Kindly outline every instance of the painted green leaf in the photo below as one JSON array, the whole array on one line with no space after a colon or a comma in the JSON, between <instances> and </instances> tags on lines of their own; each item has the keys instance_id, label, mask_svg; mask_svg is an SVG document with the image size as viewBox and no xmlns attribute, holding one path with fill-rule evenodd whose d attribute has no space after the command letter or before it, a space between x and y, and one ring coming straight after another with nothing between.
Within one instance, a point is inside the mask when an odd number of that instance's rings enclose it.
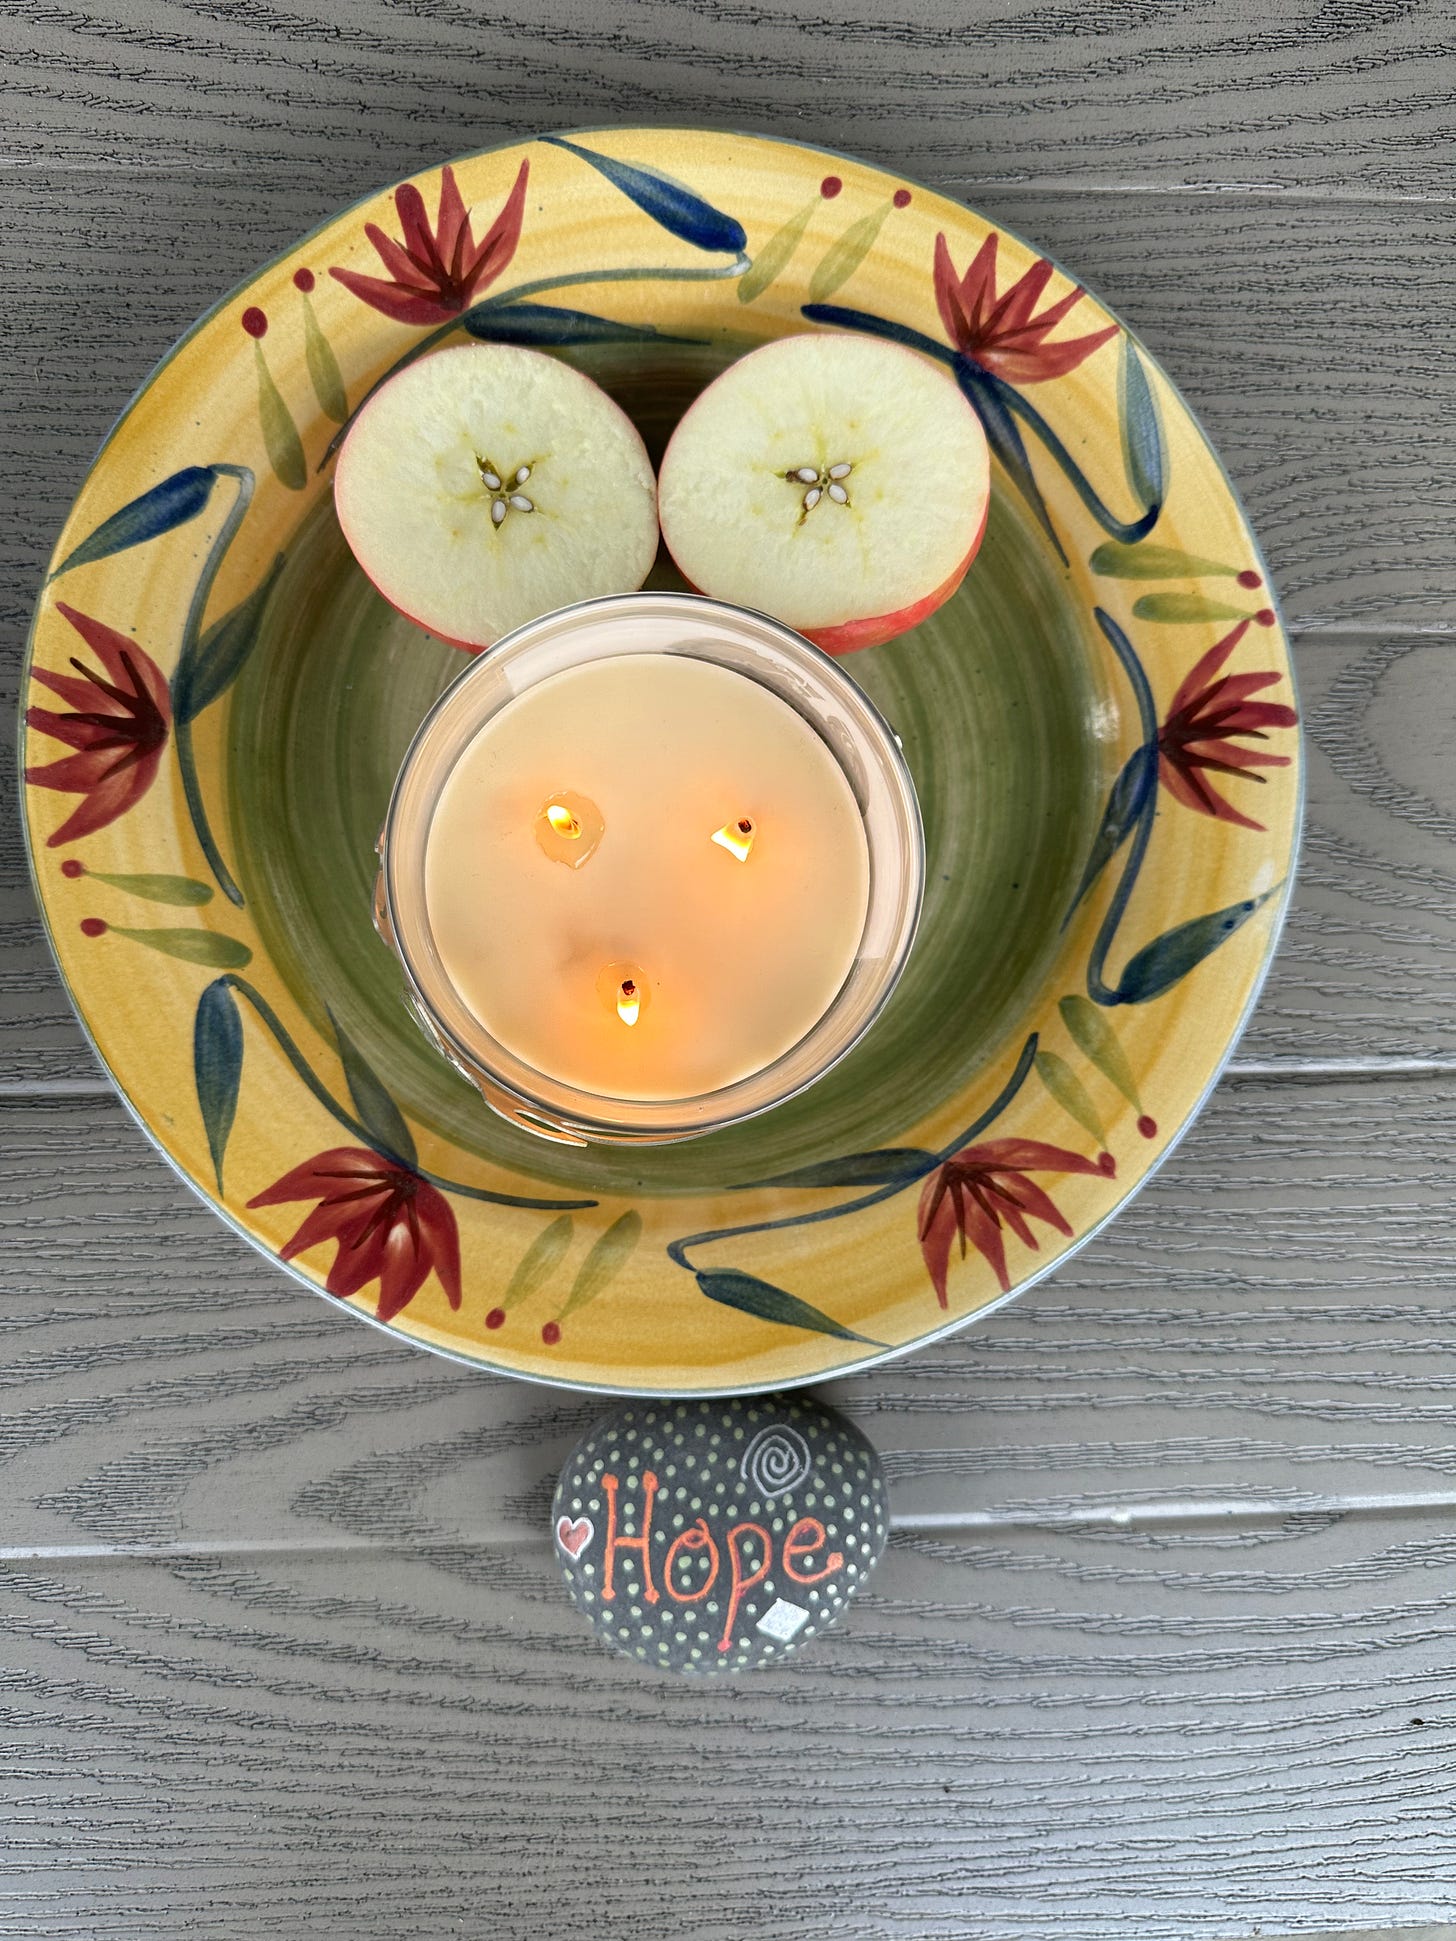
<instances>
[{"instance_id":1,"label":"painted green leaf","mask_svg":"<svg viewBox=\"0 0 1456 1941\"><path fill-rule=\"evenodd\" d=\"M74 568L130 548L175 529L200 514L208 502L218 474L212 466L194 466L180 470L114 512L73 549L50 576L51 581Z\"/></svg>"},{"instance_id":2,"label":"painted green leaf","mask_svg":"<svg viewBox=\"0 0 1456 1941\"><path fill-rule=\"evenodd\" d=\"M888 1148L845 1156L799 1168L752 1184L765 1187L824 1188L911 1182L930 1172L937 1162L935 1154L923 1148Z\"/></svg>"},{"instance_id":3,"label":"painted green leaf","mask_svg":"<svg viewBox=\"0 0 1456 1941\"><path fill-rule=\"evenodd\" d=\"M254 346L259 416L265 444L273 471L281 483L290 490L303 490L307 481L307 470L301 441L292 416L270 373L260 344L255 340Z\"/></svg>"},{"instance_id":4,"label":"painted green leaf","mask_svg":"<svg viewBox=\"0 0 1456 1941\"><path fill-rule=\"evenodd\" d=\"M371 1139L387 1156L392 1156L413 1169L418 1163L414 1139L399 1109L365 1060L330 1012L330 1018L349 1092L360 1121Z\"/></svg>"},{"instance_id":5,"label":"painted green leaf","mask_svg":"<svg viewBox=\"0 0 1456 1941\"><path fill-rule=\"evenodd\" d=\"M1269 891L1258 897L1246 899L1173 928L1137 952L1124 969L1115 994L1119 1003L1141 1003L1155 999L1171 988L1248 921L1275 892Z\"/></svg>"},{"instance_id":6,"label":"painted green leaf","mask_svg":"<svg viewBox=\"0 0 1456 1941\"><path fill-rule=\"evenodd\" d=\"M1083 1053L1140 1113L1142 1108L1132 1069L1116 1032L1102 1010L1084 995L1074 994L1060 1000L1059 1011L1067 1030Z\"/></svg>"},{"instance_id":7,"label":"painted green leaf","mask_svg":"<svg viewBox=\"0 0 1456 1941\"><path fill-rule=\"evenodd\" d=\"M620 1272L639 1243L643 1224L641 1215L633 1209L623 1214L597 1239L582 1265L558 1319L562 1319L597 1297Z\"/></svg>"},{"instance_id":8,"label":"painted green leaf","mask_svg":"<svg viewBox=\"0 0 1456 1941\"><path fill-rule=\"evenodd\" d=\"M159 952L187 962L219 969L240 969L251 963L252 953L249 947L231 937L201 929L161 928L140 929L108 924L108 930Z\"/></svg>"},{"instance_id":9,"label":"painted green leaf","mask_svg":"<svg viewBox=\"0 0 1456 1941\"><path fill-rule=\"evenodd\" d=\"M875 242L892 205L887 199L882 205L852 223L829 249L810 277L808 291L810 302L823 302L844 284L859 266Z\"/></svg>"},{"instance_id":10,"label":"painted green leaf","mask_svg":"<svg viewBox=\"0 0 1456 1941\"><path fill-rule=\"evenodd\" d=\"M1097 575L1124 579L1237 578L1238 567L1173 548L1143 543L1128 545L1109 540L1098 546L1090 557L1091 570Z\"/></svg>"},{"instance_id":11,"label":"painted green leaf","mask_svg":"<svg viewBox=\"0 0 1456 1941\"><path fill-rule=\"evenodd\" d=\"M263 610L285 560L281 552L260 584L233 609L207 629L196 642L186 641L170 684L174 714L179 721L190 722L228 689L240 672L256 641Z\"/></svg>"},{"instance_id":12,"label":"painted green leaf","mask_svg":"<svg viewBox=\"0 0 1456 1941\"><path fill-rule=\"evenodd\" d=\"M737 299L745 305L755 301L777 278L789 264L821 199L816 196L797 212L759 249L749 269L737 282Z\"/></svg>"},{"instance_id":13,"label":"painted green leaf","mask_svg":"<svg viewBox=\"0 0 1456 1941\"><path fill-rule=\"evenodd\" d=\"M102 883L139 899L168 905L198 907L209 902L215 894L211 886L186 877L163 874L117 874L87 869L87 880Z\"/></svg>"},{"instance_id":14,"label":"painted green leaf","mask_svg":"<svg viewBox=\"0 0 1456 1941\"><path fill-rule=\"evenodd\" d=\"M569 1216L563 1214L547 1225L531 1244L518 1264L500 1302L501 1307L507 1311L529 1298L549 1279L571 1242L574 1223Z\"/></svg>"},{"instance_id":15,"label":"painted green leaf","mask_svg":"<svg viewBox=\"0 0 1456 1941\"><path fill-rule=\"evenodd\" d=\"M697 1272L696 1277L700 1290L711 1300L766 1322L815 1332L876 1347L887 1346L848 1329L806 1302L752 1275L733 1269Z\"/></svg>"},{"instance_id":16,"label":"painted green leaf","mask_svg":"<svg viewBox=\"0 0 1456 1941\"><path fill-rule=\"evenodd\" d=\"M305 358L316 397L323 413L337 424L344 424L349 414L347 395L336 356L316 317L312 303L304 298Z\"/></svg>"},{"instance_id":17,"label":"painted green leaf","mask_svg":"<svg viewBox=\"0 0 1456 1941\"><path fill-rule=\"evenodd\" d=\"M1192 624L1204 621L1249 619L1249 610L1196 593L1169 591L1141 596L1134 604L1133 613L1137 618L1165 624Z\"/></svg>"},{"instance_id":18,"label":"painted green leaf","mask_svg":"<svg viewBox=\"0 0 1456 1941\"><path fill-rule=\"evenodd\" d=\"M1124 461L1128 481L1139 503L1146 506L1162 505L1166 472L1166 451L1157 402L1131 339L1125 335L1122 340L1119 379L1119 402Z\"/></svg>"},{"instance_id":19,"label":"painted green leaf","mask_svg":"<svg viewBox=\"0 0 1456 1941\"><path fill-rule=\"evenodd\" d=\"M240 1010L225 977L207 986L198 1003L194 1026L194 1074L199 1106L220 1195L223 1190L223 1161L238 1102L244 1047Z\"/></svg>"},{"instance_id":20,"label":"painted green leaf","mask_svg":"<svg viewBox=\"0 0 1456 1941\"><path fill-rule=\"evenodd\" d=\"M1056 1102L1104 1148L1108 1145L1105 1129L1089 1095L1070 1065L1056 1053L1044 1050L1038 1052L1035 1059L1035 1070L1043 1085Z\"/></svg>"}]
</instances>

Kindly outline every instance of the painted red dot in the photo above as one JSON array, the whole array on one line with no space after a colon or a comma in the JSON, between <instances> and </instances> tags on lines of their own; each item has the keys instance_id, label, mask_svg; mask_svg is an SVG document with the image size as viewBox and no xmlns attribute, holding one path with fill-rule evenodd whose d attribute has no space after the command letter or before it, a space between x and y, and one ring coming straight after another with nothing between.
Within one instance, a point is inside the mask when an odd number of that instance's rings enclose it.
<instances>
[{"instance_id":1,"label":"painted red dot","mask_svg":"<svg viewBox=\"0 0 1456 1941\"><path fill-rule=\"evenodd\" d=\"M821 196L825 199L833 199L839 195L843 186L842 180L838 176L830 175L821 180L820 190Z\"/></svg>"},{"instance_id":2,"label":"painted red dot","mask_svg":"<svg viewBox=\"0 0 1456 1941\"><path fill-rule=\"evenodd\" d=\"M295 271L293 281L297 289L306 294L312 292L315 286L315 278L313 272L305 266Z\"/></svg>"},{"instance_id":3,"label":"painted red dot","mask_svg":"<svg viewBox=\"0 0 1456 1941\"><path fill-rule=\"evenodd\" d=\"M1266 628L1273 627L1276 623L1276 616L1274 610L1270 608L1263 608L1256 613L1255 618L1259 625Z\"/></svg>"},{"instance_id":4,"label":"painted red dot","mask_svg":"<svg viewBox=\"0 0 1456 1941\"><path fill-rule=\"evenodd\" d=\"M498 1329L504 1324L506 1317L505 1311L498 1307L491 1310L486 1316L485 1323L487 1329Z\"/></svg>"},{"instance_id":5,"label":"painted red dot","mask_svg":"<svg viewBox=\"0 0 1456 1941\"><path fill-rule=\"evenodd\" d=\"M903 208L909 206L913 197L910 191L902 187L895 192L893 198L893 203L896 208Z\"/></svg>"},{"instance_id":6,"label":"painted red dot","mask_svg":"<svg viewBox=\"0 0 1456 1941\"><path fill-rule=\"evenodd\" d=\"M246 333L257 339L261 339L267 331L268 323L266 315L260 308L250 307L244 311L241 320L242 326Z\"/></svg>"},{"instance_id":7,"label":"painted red dot","mask_svg":"<svg viewBox=\"0 0 1456 1941\"><path fill-rule=\"evenodd\" d=\"M72 858L64 861L61 866L61 872L65 877L73 879L81 877L85 872L84 866L79 860Z\"/></svg>"},{"instance_id":8,"label":"painted red dot","mask_svg":"<svg viewBox=\"0 0 1456 1941\"><path fill-rule=\"evenodd\" d=\"M99 918L90 917L82 920L80 926L82 933L88 937L99 937L107 931L107 924Z\"/></svg>"},{"instance_id":9,"label":"painted red dot","mask_svg":"<svg viewBox=\"0 0 1456 1941\"><path fill-rule=\"evenodd\" d=\"M1137 1124L1137 1129L1141 1136L1148 1140L1155 1137L1158 1129L1156 1121L1150 1116L1145 1114L1139 1117Z\"/></svg>"},{"instance_id":10,"label":"painted red dot","mask_svg":"<svg viewBox=\"0 0 1456 1941\"><path fill-rule=\"evenodd\" d=\"M1114 1156L1109 1151L1103 1151L1099 1156L1097 1163L1100 1171L1105 1175L1109 1177L1115 1176L1116 1170L1116 1162Z\"/></svg>"},{"instance_id":11,"label":"painted red dot","mask_svg":"<svg viewBox=\"0 0 1456 1941\"><path fill-rule=\"evenodd\" d=\"M1237 574L1237 581L1240 586L1247 589L1255 589L1261 586L1263 582L1259 573L1252 569L1247 569Z\"/></svg>"},{"instance_id":12,"label":"painted red dot","mask_svg":"<svg viewBox=\"0 0 1456 1941\"><path fill-rule=\"evenodd\" d=\"M555 1346L561 1338L561 1327L556 1321L547 1322L542 1328L541 1333L542 1342L549 1346Z\"/></svg>"}]
</instances>

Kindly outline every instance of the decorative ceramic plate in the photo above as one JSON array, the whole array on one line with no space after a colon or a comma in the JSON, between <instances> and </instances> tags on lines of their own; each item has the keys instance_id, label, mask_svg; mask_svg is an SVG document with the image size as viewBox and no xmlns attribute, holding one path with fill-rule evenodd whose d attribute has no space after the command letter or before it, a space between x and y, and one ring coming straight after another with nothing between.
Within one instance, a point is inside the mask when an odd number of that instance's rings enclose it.
<instances>
[{"instance_id":1,"label":"decorative ceramic plate","mask_svg":"<svg viewBox=\"0 0 1456 1941\"><path fill-rule=\"evenodd\" d=\"M1204 1099L1257 993L1287 896L1302 799L1289 655L1254 541L1215 452L1172 385L1132 335L1050 262L961 205L858 163L766 138L622 128L501 148L426 174L329 222L211 311L157 369L103 447L62 533L34 622L27 673L26 808L38 894L72 999L124 1098L176 1168L264 1253L410 1340L501 1372L583 1387L687 1393L761 1388L843 1373L962 1325L1033 1282L1100 1227L1145 1179ZM863 1046L809 1094L738 1129L673 1148L571 1151L506 1127L432 1050L404 1010L398 966L370 929L374 845L396 767L419 719L462 661L390 611L353 565L331 510L331 459L350 414L380 378L452 336L545 347L592 373L636 419L656 457L689 399L731 359L769 337L829 326L905 343L945 366L981 417L997 464L988 536L958 596L915 632L846 662L902 736L925 812L930 887L919 942L892 1003Z\"/></svg>"}]
</instances>

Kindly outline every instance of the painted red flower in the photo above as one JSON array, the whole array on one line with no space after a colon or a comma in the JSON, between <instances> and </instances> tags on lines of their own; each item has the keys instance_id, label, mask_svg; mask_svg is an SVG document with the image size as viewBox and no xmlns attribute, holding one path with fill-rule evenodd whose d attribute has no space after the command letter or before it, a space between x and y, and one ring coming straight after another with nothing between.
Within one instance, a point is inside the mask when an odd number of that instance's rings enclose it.
<instances>
[{"instance_id":1,"label":"painted red flower","mask_svg":"<svg viewBox=\"0 0 1456 1941\"><path fill-rule=\"evenodd\" d=\"M1107 1174L1109 1159L1097 1161L1043 1142L1008 1137L968 1146L943 1163L926 1181L919 1204L919 1235L923 1256L942 1308L948 1307L947 1276L952 1241L958 1233L962 1258L969 1242L992 1265L1003 1291L1010 1291L1002 1227L1006 1226L1035 1251L1039 1245L1027 1222L1034 1217L1070 1237L1072 1229L1045 1191L1027 1176L1033 1172Z\"/></svg>"},{"instance_id":2,"label":"painted red flower","mask_svg":"<svg viewBox=\"0 0 1456 1941\"><path fill-rule=\"evenodd\" d=\"M396 322L413 325L441 324L460 314L510 263L519 242L529 163L523 160L506 203L478 246L474 241L469 214L450 165L443 168L436 224L431 230L421 192L411 183L402 184L394 194L404 240L398 243L372 222L364 230L389 275L382 279L335 266L329 274L364 301Z\"/></svg>"},{"instance_id":3,"label":"painted red flower","mask_svg":"<svg viewBox=\"0 0 1456 1941\"><path fill-rule=\"evenodd\" d=\"M461 1270L458 1231L454 1214L444 1196L414 1171L367 1149L345 1148L327 1151L294 1169L249 1202L251 1208L303 1200L318 1201L280 1253L286 1261L324 1241L335 1240L338 1248L326 1281L328 1291L340 1297L352 1296L374 1279L380 1282L377 1318L387 1322L408 1305L433 1268L453 1310L461 1304Z\"/></svg>"},{"instance_id":4,"label":"painted red flower","mask_svg":"<svg viewBox=\"0 0 1456 1941\"><path fill-rule=\"evenodd\" d=\"M1116 324L1079 337L1048 344L1045 339L1085 294L1079 286L1035 316L1037 305L1054 271L1050 262L1041 258L999 297L996 289L997 231L990 232L962 278L956 273L944 233L937 236L934 264L936 298L943 324L953 345L976 363L1014 384L1041 382L1067 374L1118 333Z\"/></svg>"},{"instance_id":5,"label":"painted red flower","mask_svg":"<svg viewBox=\"0 0 1456 1941\"><path fill-rule=\"evenodd\" d=\"M70 705L67 713L31 705L26 711L26 722L33 731L68 745L77 752L49 764L27 766L25 780L36 786L78 794L85 798L48 841L49 847L76 840L114 822L143 796L154 780L171 727L171 705L167 680L153 660L130 637L58 601L57 609L98 657L100 672L72 656L73 676L32 667L32 678Z\"/></svg>"},{"instance_id":6,"label":"painted red flower","mask_svg":"<svg viewBox=\"0 0 1456 1941\"><path fill-rule=\"evenodd\" d=\"M1270 729L1295 727L1299 716L1290 705L1250 698L1283 678L1276 670L1227 676L1219 673L1251 622L1245 619L1199 659L1176 691L1158 738L1160 780L1176 800L1202 813L1258 831L1265 826L1242 813L1212 787L1209 775L1242 776L1261 783L1265 780L1255 769L1289 765L1290 756L1239 745L1240 740L1264 742Z\"/></svg>"}]
</instances>

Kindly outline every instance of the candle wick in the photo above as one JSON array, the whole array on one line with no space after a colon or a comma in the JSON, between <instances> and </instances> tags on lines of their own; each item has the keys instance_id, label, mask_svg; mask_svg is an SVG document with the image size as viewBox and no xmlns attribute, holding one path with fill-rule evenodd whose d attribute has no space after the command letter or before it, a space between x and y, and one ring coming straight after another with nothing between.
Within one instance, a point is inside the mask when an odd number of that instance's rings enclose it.
<instances>
[{"instance_id":1,"label":"candle wick","mask_svg":"<svg viewBox=\"0 0 1456 1941\"><path fill-rule=\"evenodd\" d=\"M755 842L755 827L751 818L741 817L714 832L711 840L732 855L740 862L746 862Z\"/></svg>"}]
</instances>

